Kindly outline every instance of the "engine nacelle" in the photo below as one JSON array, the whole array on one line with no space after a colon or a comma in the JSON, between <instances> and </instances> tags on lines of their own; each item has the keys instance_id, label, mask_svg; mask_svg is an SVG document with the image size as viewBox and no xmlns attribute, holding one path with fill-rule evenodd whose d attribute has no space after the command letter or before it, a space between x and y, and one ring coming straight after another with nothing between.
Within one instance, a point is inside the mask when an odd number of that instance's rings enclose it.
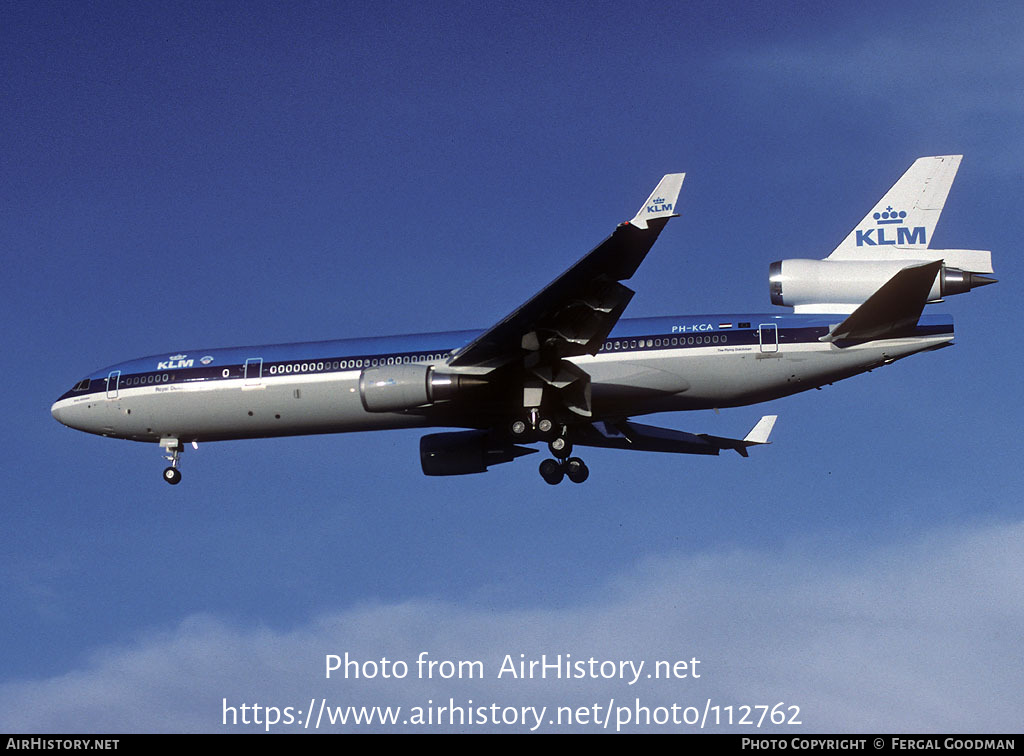
<instances>
[{"instance_id":1,"label":"engine nacelle","mask_svg":"<svg viewBox=\"0 0 1024 756\"><path fill-rule=\"evenodd\" d=\"M865 301L903 268L928 262L928 260L871 260L851 261L788 259L772 263L769 272L771 300L773 304L792 307L809 311L849 310ZM995 282L988 277L943 265L928 295L929 301L969 291L975 287Z\"/></svg>"},{"instance_id":2,"label":"engine nacelle","mask_svg":"<svg viewBox=\"0 0 1024 756\"><path fill-rule=\"evenodd\" d=\"M384 365L366 368L361 373L359 383L360 398L367 412L390 412L407 410L451 399L459 389L470 381L470 377L457 374L445 374L436 372L433 366L413 363L409 364Z\"/></svg>"},{"instance_id":3,"label":"engine nacelle","mask_svg":"<svg viewBox=\"0 0 1024 756\"><path fill-rule=\"evenodd\" d=\"M424 474L430 476L442 476L472 474L485 472L489 466L512 461L518 457L535 452L535 449L495 440L489 431L471 430L425 435L420 440L421 465Z\"/></svg>"}]
</instances>

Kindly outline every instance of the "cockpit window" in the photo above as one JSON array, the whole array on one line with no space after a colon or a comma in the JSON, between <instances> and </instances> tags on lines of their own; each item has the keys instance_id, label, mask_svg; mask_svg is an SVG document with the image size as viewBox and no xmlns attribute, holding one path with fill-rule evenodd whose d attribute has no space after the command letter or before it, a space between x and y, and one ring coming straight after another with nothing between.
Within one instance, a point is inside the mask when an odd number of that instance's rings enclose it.
<instances>
[{"instance_id":1,"label":"cockpit window","mask_svg":"<svg viewBox=\"0 0 1024 756\"><path fill-rule=\"evenodd\" d=\"M72 390L76 392L84 391L89 389L90 385L90 378L85 378L75 385Z\"/></svg>"}]
</instances>

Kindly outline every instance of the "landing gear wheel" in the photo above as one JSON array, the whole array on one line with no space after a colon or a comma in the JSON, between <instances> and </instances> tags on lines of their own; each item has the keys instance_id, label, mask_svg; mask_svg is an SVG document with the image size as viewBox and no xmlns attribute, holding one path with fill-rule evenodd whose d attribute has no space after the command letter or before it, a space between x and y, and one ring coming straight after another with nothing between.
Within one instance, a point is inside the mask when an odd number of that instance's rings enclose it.
<instances>
[{"instance_id":1,"label":"landing gear wheel","mask_svg":"<svg viewBox=\"0 0 1024 756\"><path fill-rule=\"evenodd\" d=\"M580 484L587 480L589 476L589 469L581 459L577 457L569 458L564 464L565 474L573 483Z\"/></svg>"},{"instance_id":2,"label":"landing gear wheel","mask_svg":"<svg viewBox=\"0 0 1024 756\"><path fill-rule=\"evenodd\" d=\"M163 471L163 478L169 485L177 485L181 479L181 473L178 469L179 461L180 456L184 449L178 438L168 437L160 438L160 446L165 452L164 458L172 464Z\"/></svg>"},{"instance_id":3,"label":"landing gear wheel","mask_svg":"<svg viewBox=\"0 0 1024 756\"><path fill-rule=\"evenodd\" d=\"M527 429L527 425L525 421L521 420L516 420L511 423L510 427L511 433L515 436L521 436L525 433Z\"/></svg>"},{"instance_id":4,"label":"landing gear wheel","mask_svg":"<svg viewBox=\"0 0 1024 756\"><path fill-rule=\"evenodd\" d=\"M540 463L539 471L543 479L550 485L557 485L563 480L565 473L563 466L560 462L552 459L546 459Z\"/></svg>"},{"instance_id":5,"label":"landing gear wheel","mask_svg":"<svg viewBox=\"0 0 1024 756\"><path fill-rule=\"evenodd\" d=\"M552 421L547 418L541 418L537 423L537 430L542 434L546 434L550 433L554 426Z\"/></svg>"},{"instance_id":6,"label":"landing gear wheel","mask_svg":"<svg viewBox=\"0 0 1024 756\"><path fill-rule=\"evenodd\" d=\"M572 453L572 444L562 435L551 440L548 444L549 450L553 456L559 459L565 459Z\"/></svg>"}]
</instances>

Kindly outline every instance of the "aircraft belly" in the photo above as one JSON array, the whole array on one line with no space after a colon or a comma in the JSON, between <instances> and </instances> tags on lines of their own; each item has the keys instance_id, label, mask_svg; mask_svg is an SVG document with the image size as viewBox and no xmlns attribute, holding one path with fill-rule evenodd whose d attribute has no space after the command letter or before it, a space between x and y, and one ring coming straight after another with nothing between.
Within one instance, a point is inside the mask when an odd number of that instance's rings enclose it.
<instances>
[{"instance_id":1,"label":"aircraft belly","mask_svg":"<svg viewBox=\"0 0 1024 756\"><path fill-rule=\"evenodd\" d=\"M597 360L583 367L592 375L592 396L595 414L599 416L621 412L631 414L699 408L716 405L720 398L734 393L743 385L743 380L738 374L744 371L742 357L734 353L690 350L686 353L667 351L639 359L606 361Z\"/></svg>"},{"instance_id":2,"label":"aircraft belly","mask_svg":"<svg viewBox=\"0 0 1024 756\"><path fill-rule=\"evenodd\" d=\"M602 365L597 360L585 367L592 376L592 393L595 415L637 414L748 405L796 393L852 376L912 354L946 345L952 337L938 337L888 340L843 347L822 343L803 343L780 346L778 352L762 353L756 349L719 348L715 350L690 350L684 354L667 352L661 357Z\"/></svg>"},{"instance_id":3,"label":"aircraft belly","mask_svg":"<svg viewBox=\"0 0 1024 756\"><path fill-rule=\"evenodd\" d=\"M591 376L593 391L608 395L633 392L644 393L674 394L686 391L690 388L690 383L679 371L679 360L650 358L646 359L600 363L592 363L583 367Z\"/></svg>"}]
</instances>

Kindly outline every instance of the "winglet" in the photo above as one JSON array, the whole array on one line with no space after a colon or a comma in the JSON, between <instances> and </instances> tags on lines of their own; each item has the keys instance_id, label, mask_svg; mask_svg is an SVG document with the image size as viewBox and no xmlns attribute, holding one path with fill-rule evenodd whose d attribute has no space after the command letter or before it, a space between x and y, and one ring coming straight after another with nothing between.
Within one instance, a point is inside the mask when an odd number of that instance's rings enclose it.
<instances>
[{"instance_id":1,"label":"winglet","mask_svg":"<svg viewBox=\"0 0 1024 756\"><path fill-rule=\"evenodd\" d=\"M749 457L747 449L751 446L770 444L768 440L777 419L777 415L768 415L762 417L746 436L742 440L699 434L701 438L719 449L732 449L744 457Z\"/></svg>"},{"instance_id":2,"label":"winglet","mask_svg":"<svg viewBox=\"0 0 1024 756\"><path fill-rule=\"evenodd\" d=\"M770 444L768 440L777 419L777 415L769 415L762 417L759 421L743 440L745 444L753 445Z\"/></svg>"},{"instance_id":3,"label":"winglet","mask_svg":"<svg viewBox=\"0 0 1024 756\"><path fill-rule=\"evenodd\" d=\"M685 173L675 173L664 176L642 207L629 223L634 226L641 229L647 229L649 220L660 218L677 217L675 210L676 205Z\"/></svg>"}]
</instances>

